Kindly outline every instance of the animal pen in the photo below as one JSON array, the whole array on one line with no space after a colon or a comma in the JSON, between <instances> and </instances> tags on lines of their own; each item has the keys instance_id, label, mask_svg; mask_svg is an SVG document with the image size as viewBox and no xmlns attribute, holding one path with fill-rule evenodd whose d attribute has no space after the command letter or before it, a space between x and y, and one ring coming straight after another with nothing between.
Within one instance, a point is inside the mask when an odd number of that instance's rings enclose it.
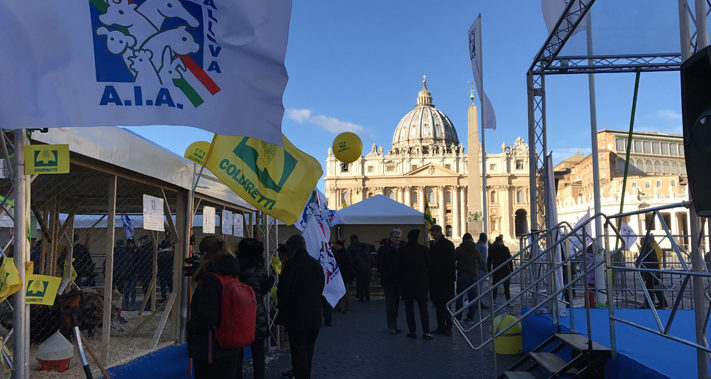
<instances>
[{"instance_id":1,"label":"animal pen","mask_svg":"<svg viewBox=\"0 0 711 379\"><path fill-rule=\"evenodd\" d=\"M104 367L116 366L169 344L183 343L191 285L183 274L184 259L192 254L191 237L194 218L200 220L205 207L212 207L218 217L223 209L244 216L245 234L251 235L263 218L251 212L255 210L207 172L199 172L193 164L123 129L117 128L62 128L43 133L34 130L22 136L6 130L1 138L4 157L22 156L22 144L70 144L70 170L68 174L19 176L26 179L25 206L13 195L19 180L0 179L2 223L0 229L3 252L12 256L12 245L19 241L24 253L14 257L18 268L26 262L33 264L33 274L74 277L64 292L72 289L72 282L81 290L80 301L63 300L58 294L53 306L37 305L17 306L24 303L24 292L20 291L0 304L0 332L3 338L3 370L14 370L16 377L39 377L58 375L38 371L35 354L39 345L59 330L71 341L71 312L76 312L85 350ZM163 231L147 230L143 224L144 194L162 201L162 214L157 223L163 225ZM82 364L76 351L69 370L59 374L64 377L81 377ZM15 223L16 215L23 212L28 223ZM224 235L227 244L237 243L237 236ZM136 247L126 243L131 233ZM87 355L91 368L98 365ZM72 260L74 273L66 269ZM10 166L8 178L15 174ZM25 244L20 237L26 235Z\"/></svg>"}]
</instances>

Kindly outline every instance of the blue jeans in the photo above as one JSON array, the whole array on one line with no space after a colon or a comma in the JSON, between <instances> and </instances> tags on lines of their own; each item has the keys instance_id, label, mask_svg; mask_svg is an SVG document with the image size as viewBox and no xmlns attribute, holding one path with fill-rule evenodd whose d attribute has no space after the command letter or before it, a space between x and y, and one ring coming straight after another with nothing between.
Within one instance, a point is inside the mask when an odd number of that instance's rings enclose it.
<instances>
[{"instance_id":1,"label":"blue jeans","mask_svg":"<svg viewBox=\"0 0 711 379\"><path fill-rule=\"evenodd\" d=\"M128 278L124 287L123 298L123 308L127 308L134 307L136 303L136 295L137 275L132 273Z\"/></svg>"},{"instance_id":2,"label":"blue jeans","mask_svg":"<svg viewBox=\"0 0 711 379\"><path fill-rule=\"evenodd\" d=\"M457 275L456 286L457 284L457 294L461 294L463 292L476 281L477 277L475 273L466 271L464 272L458 272ZM466 313L466 317L472 320L474 316L474 312L476 308L476 304L470 304ZM476 298L478 291L474 288L467 291L466 295L470 302ZM463 297L458 297L456 301L456 308L461 309L463 305Z\"/></svg>"}]
</instances>

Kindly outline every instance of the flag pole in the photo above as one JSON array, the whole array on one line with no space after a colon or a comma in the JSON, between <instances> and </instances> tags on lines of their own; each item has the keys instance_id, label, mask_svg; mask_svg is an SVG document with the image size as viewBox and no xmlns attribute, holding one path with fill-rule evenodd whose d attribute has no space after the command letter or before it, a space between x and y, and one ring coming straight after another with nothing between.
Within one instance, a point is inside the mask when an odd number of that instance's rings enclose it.
<instances>
[{"instance_id":1,"label":"flag pole","mask_svg":"<svg viewBox=\"0 0 711 379\"><path fill-rule=\"evenodd\" d=\"M488 235L488 223L487 200L486 169L485 135L486 123L485 97L483 91L484 86L483 85L483 65L481 27L481 21L479 24L480 28L477 34L478 44L480 49L479 54L479 65L481 73L481 77L478 85L478 89L481 107L481 139L482 147L481 145L482 165L482 205L483 229L482 231ZM481 14L477 17L481 20Z\"/></svg>"},{"instance_id":2,"label":"flag pole","mask_svg":"<svg viewBox=\"0 0 711 379\"><path fill-rule=\"evenodd\" d=\"M25 129L14 129L14 149L16 162L15 171L15 232L14 261L17 267L23 287L15 294L14 303L13 327L15 332L14 345L14 355L15 378L29 378L29 309L25 301L26 276L25 268L27 245L27 220L26 216L27 196L29 189L25 174L24 157Z\"/></svg>"}]
</instances>

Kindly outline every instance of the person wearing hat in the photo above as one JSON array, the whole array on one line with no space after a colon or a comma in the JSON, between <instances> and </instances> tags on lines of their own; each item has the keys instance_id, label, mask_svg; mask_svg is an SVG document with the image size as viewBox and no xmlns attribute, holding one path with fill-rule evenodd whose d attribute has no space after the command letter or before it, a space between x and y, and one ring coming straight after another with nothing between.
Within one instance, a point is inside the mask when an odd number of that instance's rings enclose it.
<instances>
[{"instance_id":1,"label":"person wearing hat","mask_svg":"<svg viewBox=\"0 0 711 379\"><path fill-rule=\"evenodd\" d=\"M455 296L455 285L456 275L454 249L454 244L443 235L441 226L435 225L429 230L433 238L429 245L431 257L430 276L430 297L435 307L436 311L437 327L433 333L438 334L451 335L452 327L452 321L445 304Z\"/></svg>"}]
</instances>

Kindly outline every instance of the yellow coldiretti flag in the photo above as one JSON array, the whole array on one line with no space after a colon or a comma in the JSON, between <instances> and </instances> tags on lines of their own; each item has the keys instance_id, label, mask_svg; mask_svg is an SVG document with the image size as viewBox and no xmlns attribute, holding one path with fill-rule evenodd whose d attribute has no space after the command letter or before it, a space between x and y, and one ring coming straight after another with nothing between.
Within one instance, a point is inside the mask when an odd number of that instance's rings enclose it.
<instances>
[{"instance_id":1,"label":"yellow coldiretti flag","mask_svg":"<svg viewBox=\"0 0 711 379\"><path fill-rule=\"evenodd\" d=\"M19 275L19 273L14 263L13 258L5 257L0 266L0 302L4 301L9 296L19 291L23 287Z\"/></svg>"},{"instance_id":2,"label":"yellow coldiretti flag","mask_svg":"<svg viewBox=\"0 0 711 379\"><path fill-rule=\"evenodd\" d=\"M205 164L219 179L241 197L261 211L290 225L298 220L309 197L323 171L318 161L295 147L282 135L283 148L257 139L246 137L225 136L215 134Z\"/></svg>"}]
</instances>

